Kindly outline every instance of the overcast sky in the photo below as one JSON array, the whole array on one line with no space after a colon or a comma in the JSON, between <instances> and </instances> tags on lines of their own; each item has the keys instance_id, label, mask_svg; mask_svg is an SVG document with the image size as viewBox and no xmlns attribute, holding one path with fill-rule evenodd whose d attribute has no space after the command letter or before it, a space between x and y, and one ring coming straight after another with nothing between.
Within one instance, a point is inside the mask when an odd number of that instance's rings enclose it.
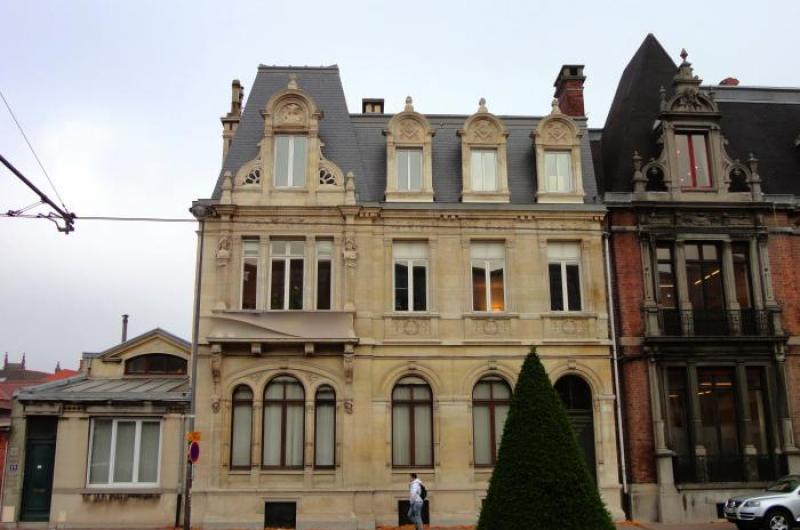
<instances>
[{"instance_id":1,"label":"overcast sky","mask_svg":"<svg viewBox=\"0 0 800 530\"><path fill-rule=\"evenodd\" d=\"M359 112L361 97L385 97L388 113L401 109L405 95L413 95L416 109L425 113L473 113L480 97L487 97L489 110L499 114L543 114L549 110L555 76L563 63L586 64L586 106L592 128L602 126L621 72L648 32L653 32L677 62L681 47L688 49L697 74L710 84L732 75L748 85L799 86L797 22L800 18L799 1L653 3L649 2L551 1L490 2L452 1L265 1L255 2L151 1L5 1L0 2L0 88L11 104L68 207L80 216L111 215L185 217L193 198L210 196L221 161L221 126L218 118L228 110L231 80L238 77L249 90L259 64L339 65L350 110ZM25 351L29 368L52 370L58 359L64 367L76 368L81 352L102 350L120 341L120 314L131 313L130 337L158 326L190 339L195 249L194 225L78 221L75 233L64 237L47 221L0 218L0 350L15 360ZM0 106L0 152L50 195L55 197L5 109ZM0 166L0 212L22 208L36 197Z\"/></svg>"}]
</instances>

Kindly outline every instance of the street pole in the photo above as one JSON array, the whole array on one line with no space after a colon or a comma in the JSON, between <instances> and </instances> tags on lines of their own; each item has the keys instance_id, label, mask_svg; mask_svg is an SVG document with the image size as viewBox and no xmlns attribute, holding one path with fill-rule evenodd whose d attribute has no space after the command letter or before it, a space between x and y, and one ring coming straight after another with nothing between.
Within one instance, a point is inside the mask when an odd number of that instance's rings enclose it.
<instances>
[{"instance_id":1,"label":"street pole","mask_svg":"<svg viewBox=\"0 0 800 530\"><path fill-rule=\"evenodd\" d=\"M203 262L205 225L206 218L210 216L213 210L208 206L197 204L190 209L191 213L199 220L200 224L197 265L196 269L193 317L192 344L191 350L190 407L189 419L187 432L194 432L195 426L197 375L199 331L201 280ZM188 457L188 451L184 451L183 456L186 460L185 471L184 506L183 530L191 530L191 493L193 477L193 464Z\"/></svg>"}]
</instances>

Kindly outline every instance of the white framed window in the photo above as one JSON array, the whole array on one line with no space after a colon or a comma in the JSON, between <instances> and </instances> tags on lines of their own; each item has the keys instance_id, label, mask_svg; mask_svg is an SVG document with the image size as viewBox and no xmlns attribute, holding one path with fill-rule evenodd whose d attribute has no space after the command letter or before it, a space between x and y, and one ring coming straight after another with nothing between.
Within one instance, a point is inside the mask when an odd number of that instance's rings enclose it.
<instances>
[{"instance_id":1,"label":"white framed window","mask_svg":"<svg viewBox=\"0 0 800 530\"><path fill-rule=\"evenodd\" d=\"M492 192L497 190L497 149L470 149L471 161L471 165L470 170L472 191Z\"/></svg>"},{"instance_id":2,"label":"white framed window","mask_svg":"<svg viewBox=\"0 0 800 530\"><path fill-rule=\"evenodd\" d=\"M257 308L257 302L259 289L258 282L258 273L260 253L260 243L258 238L245 238L242 242L242 259L241 282L241 309L246 310L253 310Z\"/></svg>"},{"instance_id":3,"label":"white framed window","mask_svg":"<svg viewBox=\"0 0 800 530\"><path fill-rule=\"evenodd\" d=\"M571 153L566 151L545 151L545 190L548 192L559 192L563 193L572 192L574 188L573 183L571 157Z\"/></svg>"},{"instance_id":4,"label":"white framed window","mask_svg":"<svg viewBox=\"0 0 800 530\"><path fill-rule=\"evenodd\" d=\"M471 271L472 277L473 311L488 312L499 312L505 310L505 296L504 277L505 255L504 242L473 242L471 246Z\"/></svg>"},{"instance_id":5,"label":"white framed window","mask_svg":"<svg viewBox=\"0 0 800 530\"><path fill-rule=\"evenodd\" d=\"M270 309L277 310L303 310L304 262L305 244L303 240L271 240L270 245Z\"/></svg>"},{"instance_id":6,"label":"white framed window","mask_svg":"<svg viewBox=\"0 0 800 530\"><path fill-rule=\"evenodd\" d=\"M275 187L305 187L307 155L307 137L299 135L276 135L275 140L274 173L274 179Z\"/></svg>"},{"instance_id":7,"label":"white framed window","mask_svg":"<svg viewBox=\"0 0 800 530\"><path fill-rule=\"evenodd\" d=\"M426 242L395 242L393 246L394 290L394 310L406 312L417 311L427 311L427 294L428 246Z\"/></svg>"},{"instance_id":8,"label":"white framed window","mask_svg":"<svg viewBox=\"0 0 800 530\"><path fill-rule=\"evenodd\" d=\"M551 311L582 311L580 249L579 243L548 243L548 265Z\"/></svg>"},{"instance_id":9,"label":"white framed window","mask_svg":"<svg viewBox=\"0 0 800 530\"><path fill-rule=\"evenodd\" d=\"M332 259L333 253L333 242L329 240L318 240L316 243L316 309L321 310L332 310L333 288L333 263Z\"/></svg>"},{"instance_id":10,"label":"white framed window","mask_svg":"<svg viewBox=\"0 0 800 530\"><path fill-rule=\"evenodd\" d=\"M396 150L397 172L397 187L398 191L420 191L422 188L423 160L423 153L421 148L401 148Z\"/></svg>"},{"instance_id":11,"label":"white framed window","mask_svg":"<svg viewBox=\"0 0 800 530\"><path fill-rule=\"evenodd\" d=\"M161 421L156 419L104 418L94 418L91 423L89 461L87 483L91 486L151 487L159 484Z\"/></svg>"}]
</instances>

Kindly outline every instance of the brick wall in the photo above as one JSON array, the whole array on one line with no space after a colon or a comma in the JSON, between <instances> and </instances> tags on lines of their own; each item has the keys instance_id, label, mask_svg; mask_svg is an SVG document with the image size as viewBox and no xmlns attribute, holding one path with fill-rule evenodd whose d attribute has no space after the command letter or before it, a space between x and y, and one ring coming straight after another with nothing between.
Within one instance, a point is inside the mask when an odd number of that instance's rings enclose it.
<instances>
[{"instance_id":1,"label":"brick wall","mask_svg":"<svg viewBox=\"0 0 800 530\"><path fill-rule=\"evenodd\" d=\"M648 361L641 359L641 339L644 333L642 306L644 295L642 261L638 235L634 232L614 232L611 243L614 277L614 290L622 363L622 393L626 450L630 479L634 483L656 483L656 474L654 456L654 446L647 365ZM635 213L617 211L610 214L611 226L635 227L637 223Z\"/></svg>"}]
</instances>

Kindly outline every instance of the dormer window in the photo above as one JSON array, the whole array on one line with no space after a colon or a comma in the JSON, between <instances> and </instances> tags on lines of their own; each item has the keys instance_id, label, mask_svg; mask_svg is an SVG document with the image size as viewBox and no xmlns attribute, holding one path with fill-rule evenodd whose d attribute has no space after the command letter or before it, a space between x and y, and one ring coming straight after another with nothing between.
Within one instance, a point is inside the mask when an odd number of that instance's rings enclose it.
<instances>
[{"instance_id":1,"label":"dormer window","mask_svg":"<svg viewBox=\"0 0 800 530\"><path fill-rule=\"evenodd\" d=\"M422 190L423 168L423 153L421 148L405 148L401 149L397 149L396 157L397 163L397 191L410 191L414 192Z\"/></svg>"},{"instance_id":2,"label":"dormer window","mask_svg":"<svg viewBox=\"0 0 800 530\"><path fill-rule=\"evenodd\" d=\"M386 139L387 168L385 197L387 202L432 202L434 198L432 172L432 139L434 132L425 116L415 111L412 100L408 96L404 111L393 116L384 132Z\"/></svg>"},{"instance_id":3,"label":"dormer window","mask_svg":"<svg viewBox=\"0 0 800 530\"><path fill-rule=\"evenodd\" d=\"M147 354L134 357L126 361L125 366L125 373L135 375L185 375L187 372L187 361L180 357L174 355L164 354Z\"/></svg>"},{"instance_id":4,"label":"dormer window","mask_svg":"<svg viewBox=\"0 0 800 530\"><path fill-rule=\"evenodd\" d=\"M275 138L275 159L274 176L275 186L279 188L286 187L305 187L305 182L307 159L307 137L298 135L277 135Z\"/></svg>"},{"instance_id":5,"label":"dormer window","mask_svg":"<svg viewBox=\"0 0 800 530\"><path fill-rule=\"evenodd\" d=\"M572 165L571 163L572 153L565 151L545 151L545 188L547 192L564 193L568 193L573 191Z\"/></svg>"},{"instance_id":6,"label":"dormer window","mask_svg":"<svg viewBox=\"0 0 800 530\"><path fill-rule=\"evenodd\" d=\"M480 98L478 111L469 117L458 134L461 138L462 172L462 193L461 197L463 202L509 202L507 178L507 160L506 143L508 134L502 121L488 111L485 99Z\"/></svg>"},{"instance_id":7,"label":"dormer window","mask_svg":"<svg viewBox=\"0 0 800 530\"><path fill-rule=\"evenodd\" d=\"M582 203L584 199L581 162L581 142L582 132L571 117L562 113L558 105L558 101L554 99L551 113L541 120L533 133L536 157L537 203Z\"/></svg>"},{"instance_id":8,"label":"dormer window","mask_svg":"<svg viewBox=\"0 0 800 530\"><path fill-rule=\"evenodd\" d=\"M676 156L681 187L694 189L703 188L711 188L712 184L706 134L695 134L677 132L675 136L676 150Z\"/></svg>"}]
</instances>

